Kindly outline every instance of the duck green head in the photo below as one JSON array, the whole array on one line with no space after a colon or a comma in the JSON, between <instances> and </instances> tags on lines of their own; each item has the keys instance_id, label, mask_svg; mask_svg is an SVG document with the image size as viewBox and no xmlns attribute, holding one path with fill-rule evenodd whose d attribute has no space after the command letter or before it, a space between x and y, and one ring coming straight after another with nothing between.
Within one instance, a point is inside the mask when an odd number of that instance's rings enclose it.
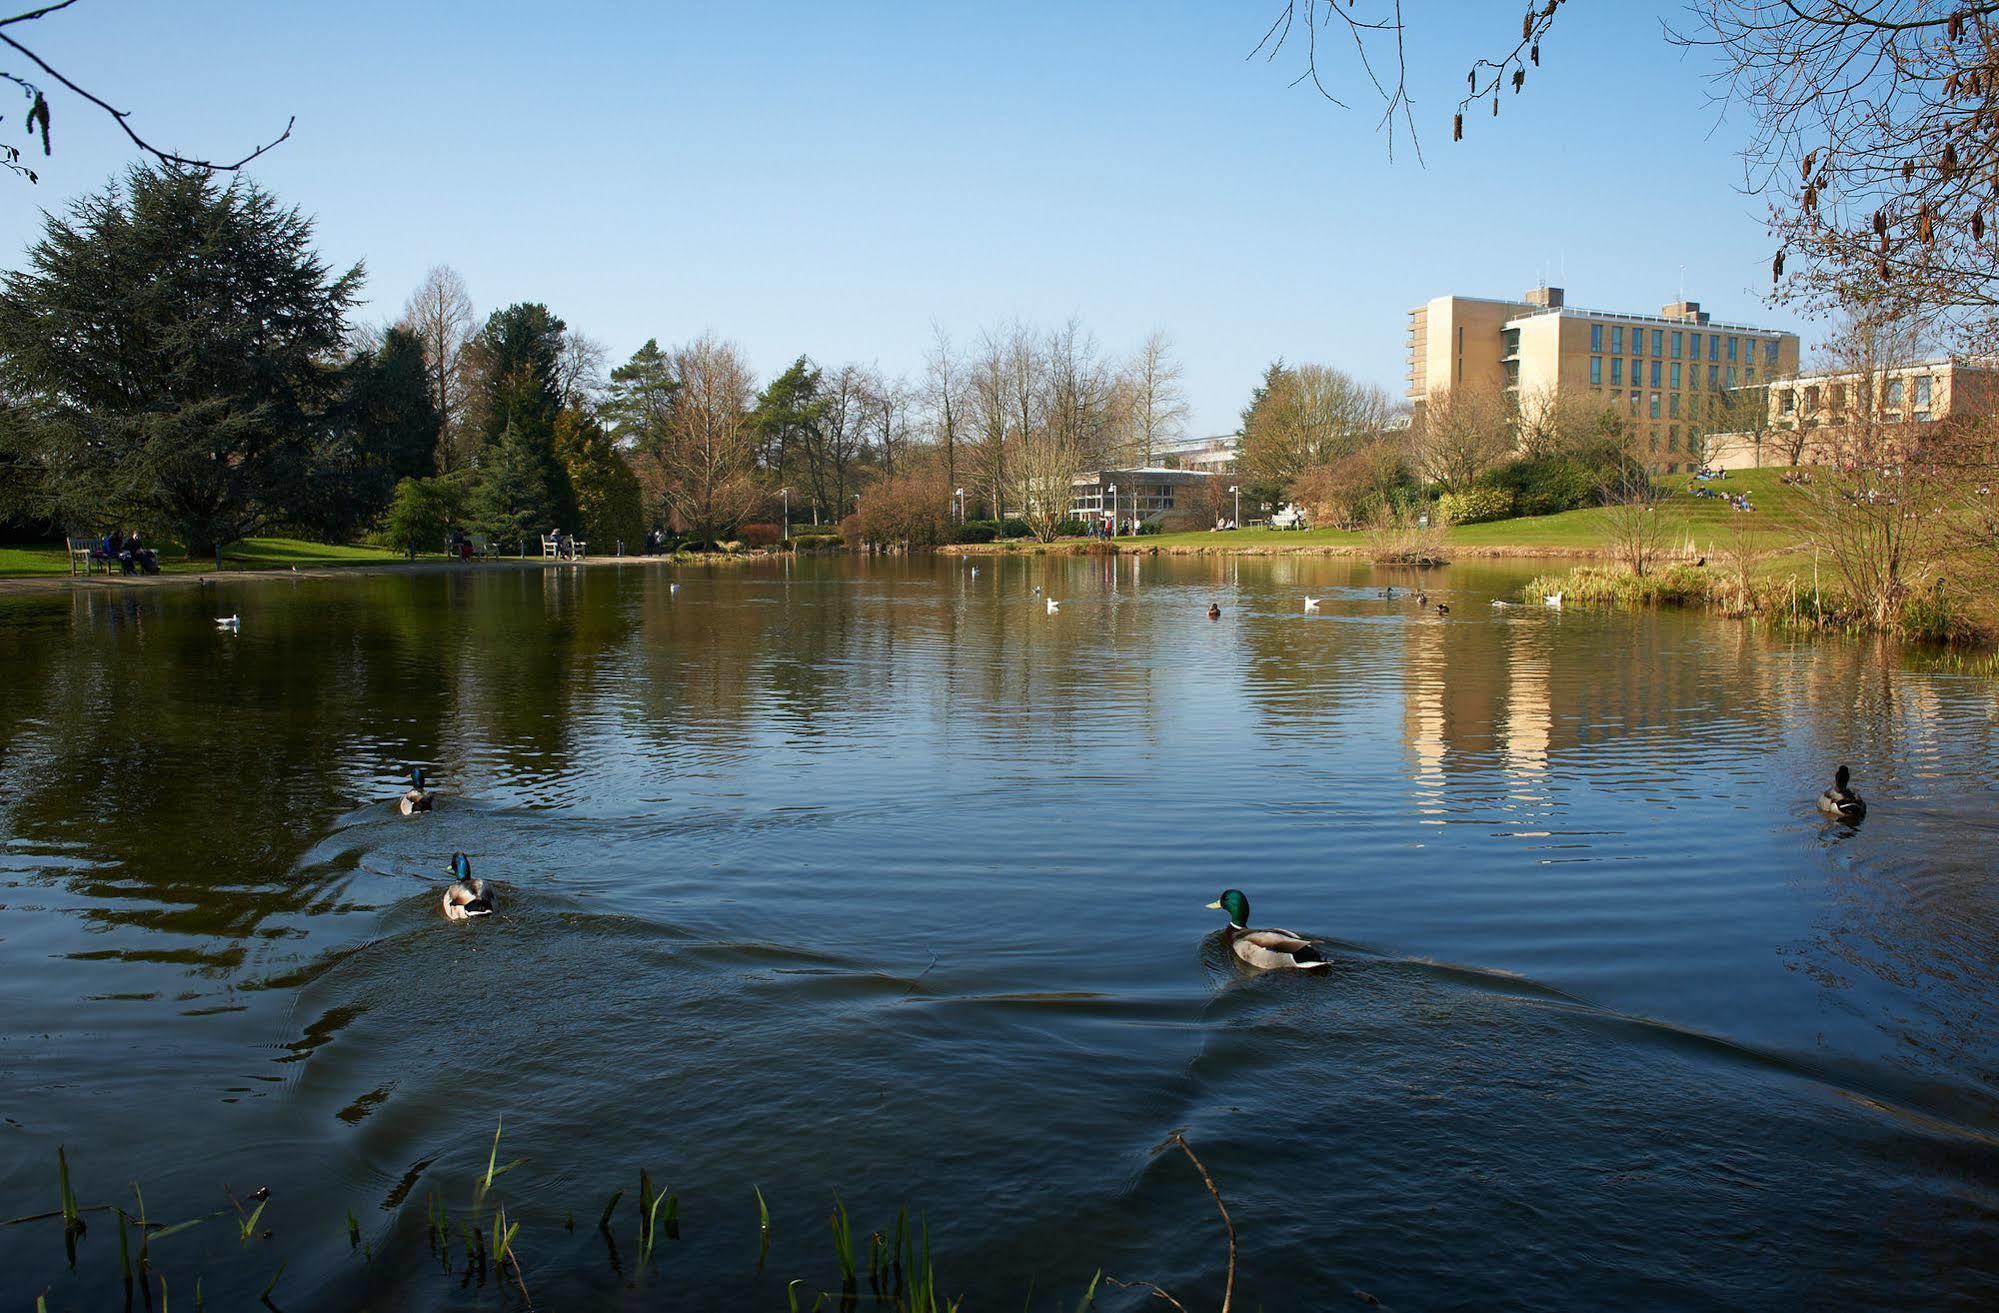
<instances>
[{"instance_id":1,"label":"duck green head","mask_svg":"<svg viewBox=\"0 0 1999 1313\"><path fill-rule=\"evenodd\" d=\"M455 878L462 881L471 879L471 868L468 856L462 852L455 852L452 859L452 872Z\"/></svg>"},{"instance_id":2,"label":"duck green head","mask_svg":"<svg viewBox=\"0 0 1999 1313\"><path fill-rule=\"evenodd\" d=\"M1230 889L1223 892L1218 900L1207 905L1210 909L1223 910L1227 913L1232 927L1240 929L1247 927L1249 905L1246 897L1240 890Z\"/></svg>"},{"instance_id":3,"label":"duck green head","mask_svg":"<svg viewBox=\"0 0 1999 1313\"><path fill-rule=\"evenodd\" d=\"M424 788L425 773L422 767L414 767L410 773L410 778L414 787L420 791Z\"/></svg>"}]
</instances>

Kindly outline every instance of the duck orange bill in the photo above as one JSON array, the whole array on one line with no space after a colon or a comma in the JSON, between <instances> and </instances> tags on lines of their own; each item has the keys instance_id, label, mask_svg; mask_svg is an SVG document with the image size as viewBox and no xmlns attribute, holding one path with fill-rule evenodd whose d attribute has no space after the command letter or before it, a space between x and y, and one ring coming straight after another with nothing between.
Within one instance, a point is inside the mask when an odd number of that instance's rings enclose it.
<instances>
[{"instance_id":1,"label":"duck orange bill","mask_svg":"<svg viewBox=\"0 0 1999 1313\"><path fill-rule=\"evenodd\" d=\"M1218 899L1206 905L1207 908L1213 910L1222 910L1222 904Z\"/></svg>"}]
</instances>

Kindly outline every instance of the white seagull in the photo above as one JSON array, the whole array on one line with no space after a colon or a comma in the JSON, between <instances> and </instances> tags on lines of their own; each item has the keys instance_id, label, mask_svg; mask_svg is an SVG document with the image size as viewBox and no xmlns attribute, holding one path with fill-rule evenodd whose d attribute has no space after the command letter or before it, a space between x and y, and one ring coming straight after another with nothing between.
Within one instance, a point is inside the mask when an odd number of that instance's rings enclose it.
<instances>
[{"instance_id":1,"label":"white seagull","mask_svg":"<svg viewBox=\"0 0 1999 1313\"><path fill-rule=\"evenodd\" d=\"M1061 604L1056 599L1048 598L1046 601L1046 612L1051 615L1058 613Z\"/></svg>"},{"instance_id":2,"label":"white seagull","mask_svg":"<svg viewBox=\"0 0 1999 1313\"><path fill-rule=\"evenodd\" d=\"M216 623L219 628L235 631L240 629L240 615L233 614L228 617L217 618Z\"/></svg>"},{"instance_id":3,"label":"white seagull","mask_svg":"<svg viewBox=\"0 0 1999 1313\"><path fill-rule=\"evenodd\" d=\"M1320 609L1321 599L1307 596L1304 600L1303 608L1305 612L1314 612Z\"/></svg>"},{"instance_id":4,"label":"white seagull","mask_svg":"<svg viewBox=\"0 0 1999 1313\"><path fill-rule=\"evenodd\" d=\"M1561 610L1563 606L1563 593L1558 593L1544 596L1544 605L1552 609Z\"/></svg>"}]
</instances>

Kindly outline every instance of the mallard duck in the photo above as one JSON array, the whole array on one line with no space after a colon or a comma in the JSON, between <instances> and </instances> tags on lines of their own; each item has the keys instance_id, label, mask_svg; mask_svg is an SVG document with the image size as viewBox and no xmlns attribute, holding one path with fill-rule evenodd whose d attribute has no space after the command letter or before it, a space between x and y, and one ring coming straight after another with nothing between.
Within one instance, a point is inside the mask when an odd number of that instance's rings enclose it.
<instances>
[{"instance_id":1,"label":"mallard duck","mask_svg":"<svg viewBox=\"0 0 1999 1313\"><path fill-rule=\"evenodd\" d=\"M1280 929L1250 929L1247 925L1249 906L1246 896L1240 890L1230 889L1223 892L1218 900L1207 905L1210 910L1224 910L1229 918L1227 937L1230 950L1243 962L1262 969L1291 969L1314 970L1327 968L1330 964L1311 942L1288 930Z\"/></svg>"},{"instance_id":2,"label":"mallard duck","mask_svg":"<svg viewBox=\"0 0 1999 1313\"><path fill-rule=\"evenodd\" d=\"M472 876L469 859L464 852L453 854L453 883L446 888L442 900L442 908L447 920L461 920L492 914L497 908L485 882Z\"/></svg>"},{"instance_id":3,"label":"mallard duck","mask_svg":"<svg viewBox=\"0 0 1999 1313\"><path fill-rule=\"evenodd\" d=\"M1822 793L1817 800L1818 809L1829 816L1848 822L1856 822L1865 817L1866 805L1863 799L1849 787L1851 775L1847 765L1843 764L1836 769L1833 786Z\"/></svg>"},{"instance_id":4,"label":"mallard duck","mask_svg":"<svg viewBox=\"0 0 1999 1313\"><path fill-rule=\"evenodd\" d=\"M402 797L399 804L401 813L406 816L432 810L433 804L433 795L424 788L425 775L421 766L412 770L409 776L411 787Z\"/></svg>"},{"instance_id":5,"label":"mallard duck","mask_svg":"<svg viewBox=\"0 0 1999 1313\"><path fill-rule=\"evenodd\" d=\"M1449 604L1445 603L1437 603L1435 608L1436 612L1439 616L1445 616L1449 614L1450 610Z\"/></svg>"},{"instance_id":6,"label":"mallard duck","mask_svg":"<svg viewBox=\"0 0 1999 1313\"><path fill-rule=\"evenodd\" d=\"M1210 620L1218 620L1221 616L1222 612L1218 604L1212 603L1208 609L1207 615Z\"/></svg>"}]
</instances>

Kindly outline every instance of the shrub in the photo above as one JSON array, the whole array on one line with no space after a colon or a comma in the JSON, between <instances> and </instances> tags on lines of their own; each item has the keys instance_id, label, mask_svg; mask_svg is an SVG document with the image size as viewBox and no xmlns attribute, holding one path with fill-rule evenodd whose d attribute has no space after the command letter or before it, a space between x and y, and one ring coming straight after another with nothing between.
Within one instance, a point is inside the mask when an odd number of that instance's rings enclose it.
<instances>
[{"instance_id":1,"label":"shrub","mask_svg":"<svg viewBox=\"0 0 1999 1313\"><path fill-rule=\"evenodd\" d=\"M1067 519L1056 523L1055 528L1055 536L1060 537L1084 537L1088 532L1088 527L1084 521L1073 519Z\"/></svg>"},{"instance_id":2,"label":"shrub","mask_svg":"<svg viewBox=\"0 0 1999 1313\"><path fill-rule=\"evenodd\" d=\"M958 526L953 540L960 543L990 543L997 537L997 528L992 522L980 521L972 521Z\"/></svg>"},{"instance_id":3,"label":"shrub","mask_svg":"<svg viewBox=\"0 0 1999 1313\"><path fill-rule=\"evenodd\" d=\"M758 522L741 524L738 530L741 540L753 547L768 548L781 541L781 530L778 525Z\"/></svg>"},{"instance_id":4,"label":"shrub","mask_svg":"<svg viewBox=\"0 0 1999 1313\"><path fill-rule=\"evenodd\" d=\"M791 541L793 550L800 553L839 550L844 546L844 541L839 534L819 531L809 533L795 534Z\"/></svg>"},{"instance_id":5,"label":"shrub","mask_svg":"<svg viewBox=\"0 0 1999 1313\"><path fill-rule=\"evenodd\" d=\"M1487 487L1474 487L1463 493L1445 493L1440 497L1438 505L1440 516L1449 523L1460 525L1474 524L1508 518L1514 510L1514 495L1511 489Z\"/></svg>"},{"instance_id":6,"label":"shrub","mask_svg":"<svg viewBox=\"0 0 1999 1313\"><path fill-rule=\"evenodd\" d=\"M1607 448L1601 451L1510 461L1485 475L1478 487L1508 490L1512 495L1514 515L1545 515L1579 508L1596 503L1598 491L1607 482L1616 482L1622 477L1629 461L1619 451Z\"/></svg>"},{"instance_id":7,"label":"shrub","mask_svg":"<svg viewBox=\"0 0 1999 1313\"><path fill-rule=\"evenodd\" d=\"M1160 523L1153 521L1142 521L1136 530L1139 536L1147 536L1158 535L1162 530Z\"/></svg>"},{"instance_id":8,"label":"shrub","mask_svg":"<svg viewBox=\"0 0 1999 1313\"><path fill-rule=\"evenodd\" d=\"M859 539L879 545L898 545L908 547L933 547L951 541L954 533L950 522L950 491L940 479L900 478L880 481L862 495L854 518L860 525Z\"/></svg>"}]
</instances>

